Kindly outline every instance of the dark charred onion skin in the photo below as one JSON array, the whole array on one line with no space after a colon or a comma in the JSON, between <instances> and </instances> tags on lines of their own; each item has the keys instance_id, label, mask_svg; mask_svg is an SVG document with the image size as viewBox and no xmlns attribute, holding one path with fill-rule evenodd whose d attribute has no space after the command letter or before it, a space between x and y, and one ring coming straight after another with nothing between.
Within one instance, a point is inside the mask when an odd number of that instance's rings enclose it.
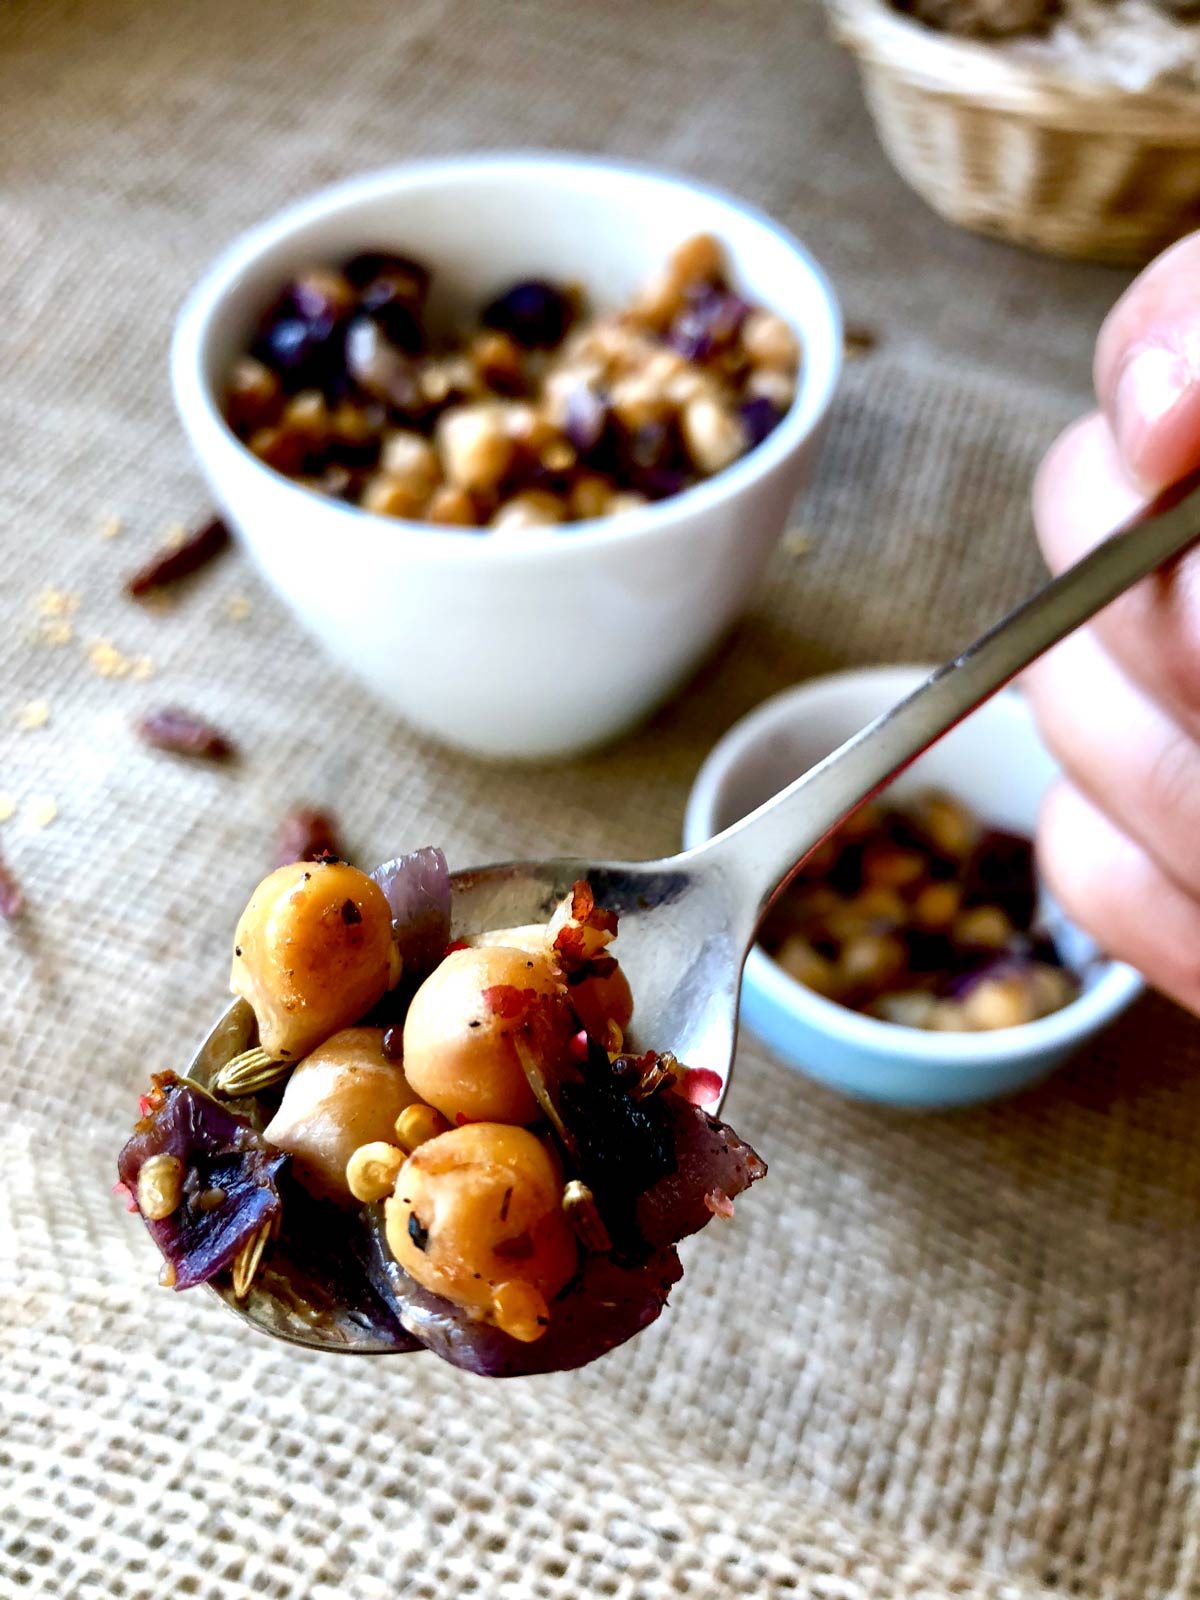
<instances>
[{"instance_id":1,"label":"dark charred onion skin","mask_svg":"<svg viewBox=\"0 0 1200 1600\"><path fill-rule=\"evenodd\" d=\"M193 1084L168 1073L155 1076L146 1111L118 1157L118 1176L135 1200L142 1164L153 1156L166 1155L181 1161L184 1170L181 1201L175 1212L160 1221L143 1218L154 1242L175 1271L173 1288L185 1289L207 1281L229 1267L241 1248L267 1221L278 1227L283 1207L277 1185L289 1158L266 1143L245 1118L233 1114ZM200 1205L201 1196L214 1197L219 1191L224 1197L218 1204Z\"/></svg>"}]
</instances>

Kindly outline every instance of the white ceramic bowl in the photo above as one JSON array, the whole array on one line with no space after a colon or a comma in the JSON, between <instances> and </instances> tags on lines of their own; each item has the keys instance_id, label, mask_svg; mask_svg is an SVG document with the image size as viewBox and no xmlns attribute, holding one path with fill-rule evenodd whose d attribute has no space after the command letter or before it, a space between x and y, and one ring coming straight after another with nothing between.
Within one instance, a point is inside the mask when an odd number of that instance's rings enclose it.
<instances>
[{"instance_id":1,"label":"white ceramic bowl","mask_svg":"<svg viewBox=\"0 0 1200 1600\"><path fill-rule=\"evenodd\" d=\"M1084 975L1084 990L1074 1002L1055 1014L1019 1027L976 1034L931 1033L878 1021L828 1001L795 981L757 945L748 956L741 1012L746 1025L792 1065L837 1089L884 1103L916 1109L968 1104L1014 1091L1046 1075L1071 1051L1123 1010L1142 989L1142 978L1130 967L1104 959L1044 895L1040 916ZM898 666L850 671L816 679L774 697L736 724L715 746L697 777L686 812L684 836L688 848L699 844L753 809L918 685L929 668ZM897 796L930 786L947 790L993 825L1032 834L1042 797L1057 768L1039 739L1025 700L1009 689L987 703L922 757L893 786Z\"/></svg>"},{"instance_id":2,"label":"white ceramic bowl","mask_svg":"<svg viewBox=\"0 0 1200 1600\"><path fill-rule=\"evenodd\" d=\"M768 218L723 193L645 168L552 153L466 157L394 168L337 185L278 214L231 245L195 289L180 315L171 354L178 412L213 492L265 576L324 647L413 723L442 739L486 756L551 757L596 745L634 724L681 684L739 614L783 528L835 387L841 360L840 315L824 273L798 242ZM684 237L708 230L724 241L734 284L752 299L780 312L799 330L805 367L794 406L763 445L713 479L647 509L516 540L381 518L308 491L263 465L236 439L219 414L216 391L262 309L296 270L371 247L397 248L434 269L433 315L449 303L475 308L517 278L536 275L581 283L596 309L618 308Z\"/></svg>"}]
</instances>

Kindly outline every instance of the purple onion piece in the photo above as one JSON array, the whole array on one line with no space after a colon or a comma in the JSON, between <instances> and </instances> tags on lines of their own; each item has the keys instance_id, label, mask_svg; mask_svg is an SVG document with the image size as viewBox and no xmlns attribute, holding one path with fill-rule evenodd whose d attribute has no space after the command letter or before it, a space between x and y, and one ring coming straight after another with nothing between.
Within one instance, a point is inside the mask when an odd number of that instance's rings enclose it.
<instances>
[{"instance_id":1,"label":"purple onion piece","mask_svg":"<svg viewBox=\"0 0 1200 1600\"><path fill-rule=\"evenodd\" d=\"M389 342L408 355L416 355L423 349L425 341L420 313L421 309L420 301L413 298L409 286L389 277L382 277L365 289L360 300L361 307L382 330Z\"/></svg>"},{"instance_id":2,"label":"purple onion piece","mask_svg":"<svg viewBox=\"0 0 1200 1600\"><path fill-rule=\"evenodd\" d=\"M1033 841L1026 836L994 829L985 832L980 838L967 865L964 877L964 905L994 904L1003 910L1017 929L1029 929L1036 911L1037 889Z\"/></svg>"},{"instance_id":3,"label":"purple onion piece","mask_svg":"<svg viewBox=\"0 0 1200 1600\"><path fill-rule=\"evenodd\" d=\"M341 269L343 276L357 289L364 289L378 279L387 277L396 284L405 286L413 299L419 301L424 299L430 280L429 270L414 259L392 252L376 250L358 252L344 263Z\"/></svg>"},{"instance_id":4,"label":"purple onion piece","mask_svg":"<svg viewBox=\"0 0 1200 1600\"><path fill-rule=\"evenodd\" d=\"M293 281L285 292L285 299L298 317L311 325L332 325L343 317L348 299L344 284L329 286L326 281L328 275L318 274L311 277L302 277ZM336 291L340 288L342 292L340 297Z\"/></svg>"},{"instance_id":5,"label":"purple onion piece","mask_svg":"<svg viewBox=\"0 0 1200 1600\"><path fill-rule=\"evenodd\" d=\"M164 1104L145 1118L118 1155L118 1177L136 1199L138 1176L145 1161L156 1155L171 1155L183 1163L183 1199L173 1215L161 1220L144 1219L152 1238L175 1273L174 1287L181 1290L203 1283L229 1267L246 1242L267 1222L278 1225L283 1210L277 1184L289 1157L269 1146L244 1118L236 1116L194 1085L167 1073L154 1080L166 1097ZM206 1197L207 1210L200 1207L201 1196ZM218 1191L224 1197L211 1204Z\"/></svg>"},{"instance_id":6,"label":"purple onion piece","mask_svg":"<svg viewBox=\"0 0 1200 1600\"><path fill-rule=\"evenodd\" d=\"M618 1347L657 1319L666 1303L670 1289L683 1274L674 1249L662 1249L635 1266L601 1255L585 1256L577 1276L551 1304L549 1326L542 1338L524 1344L418 1285L397 1263L385 1243L382 1207L369 1206L361 1213L370 1245L369 1275L376 1292L386 1299L406 1330L444 1361L479 1375L498 1379L576 1369Z\"/></svg>"},{"instance_id":7,"label":"purple onion piece","mask_svg":"<svg viewBox=\"0 0 1200 1600\"><path fill-rule=\"evenodd\" d=\"M750 442L750 448L758 447L774 430L781 419L782 414L777 406L768 398L760 396L744 402L739 409L739 415Z\"/></svg>"},{"instance_id":8,"label":"purple onion piece","mask_svg":"<svg viewBox=\"0 0 1200 1600\"><path fill-rule=\"evenodd\" d=\"M481 319L484 325L506 333L522 348L552 348L560 343L573 319L574 308L569 297L553 284L540 279L529 279L516 283L486 306Z\"/></svg>"},{"instance_id":9,"label":"purple onion piece","mask_svg":"<svg viewBox=\"0 0 1200 1600\"><path fill-rule=\"evenodd\" d=\"M651 501L663 500L680 493L694 481L693 476L673 467L647 467L634 470L630 475L631 487Z\"/></svg>"},{"instance_id":10,"label":"purple onion piece","mask_svg":"<svg viewBox=\"0 0 1200 1600\"><path fill-rule=\"evenodd\" d=\"M689 361L703 361L730 344L735 339L750 308L744 300L730 291L706 285L697 290L673 321L666 335L666 342Z\"/></svg>"},{"instance_id":11,"label":"purple onion piece","mask_svg":"<svg viewBox=\"0 0 1200 1600\"><path fill-rule=\"evenodd\" d=\"M333 317L325 316L310 319L286 313L270 319L265 323L251 347L252 354L279 375L287 389L292 391L308 387L323 388L341 362L341 342L339 325Z\"/></svg>"},{"instance_id":12,"label":"purple onion piece","mask_svg":"<svg viewBox=\"0 0 1200 1600\"><path fill-rule=\"evenodd\" d=\"M403 959L405 979L427 975L443 957L450 939L450 918L451 896L448 864L442 851L435 847L424 847L381 864L370 874L383 890L392 911L394 933Z\"/></svg>"},{"instance_id":13,"label":"purple onion piece","mask_svg":"<svg viewBox=\"0 0 1200 1600\"><path fill-rule=\"evenodd\" d=\"M347 326L345 338L345 364L349 377L366 393L399 411L410 414L420 409L422 403L415 369L410 359L387 339L381 327L369 317L359 316Z\"/></svg>"},{"instance_id":14,"label":"purple onion piece","mask_svg":"<svg viewBox=\"0 0 1200 1600\"><path fill-rule=\"evenodd\" d=\"M566 402L564 432L581 456L588 456L600 446L608 426L610 414L606 397L587 384L581 383L570 392Z\"/></svg>"},{"instance_id":15,"label":"purple onion piece","mask_svg":"<svg viewBox=\"0 0 1200 1600\"><path fill-rule=\"evenodd\" d=\"M717 1189L731 1200L767 1174L767 1165L731 1128L667 1088L651 1098L673 1147L675 1170L663 1176L642 1194L636 1204L636 1220L643 1239L654 1248L675 1243L706 1226L713 1214L704 1198Z\"/></svg>"}]
</instances>

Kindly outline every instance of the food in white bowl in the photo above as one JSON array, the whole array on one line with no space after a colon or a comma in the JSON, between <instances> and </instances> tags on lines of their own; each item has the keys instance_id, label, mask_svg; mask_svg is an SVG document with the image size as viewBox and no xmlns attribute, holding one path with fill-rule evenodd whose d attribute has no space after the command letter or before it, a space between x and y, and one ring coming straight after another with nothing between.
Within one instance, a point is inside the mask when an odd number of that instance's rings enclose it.
<instances>
[{"instance_id":1,"label":"food in white bowl","mask_svg":"<svg viewBox=\"0 0 1200 1600\"><path fill-rule=\"evenodd\" d=\"M286 1251L292 1296L310 1273L353 1281L395 1350L430 1350L455 1365L494 1377L577 1368L623 1343L657 1318L682 1270L675 1246L717 1217L732 1216L734 1198L766 1173L759 1156L705 1109L721 1092L716 1073L688 1069L667 1051L632 1054L623 1045L635 1002L613 951L618 922L580 881L545 923L490 931L450 944L450 879L442 852L428 847L396 859L369 876L337 860L301 861L275 869L253 893L234 935L231 986L254 1010L260 1043L221 1068L210 1093L170 1073L156 1075L118 1162L119 1186L165 1257L161 1283L177 1290L222 1281L244 1300L260 1272L269 1279L276 1240Z\"/></svg>"},{"instance_id":2,"label":"food in white bowl","mask_svg":"<svg viewBox=\"0 0 1200 1600\"><path fill-rule=\"evenodd\" d=\"M1135 970L1105 957L1041 891L1035 918L1079 983L1079 992L1064 1006L1028 1021L986 1030L936 1030L909 1026L860 1012L822 995L792 976L758 943L748 954L742 986L741 1018L785 1062L837 1090L887 1104L920 1110L969 1104L1013 1092L1043 1077L1135 1000L1143 984ZM685 815L684 844L694 848L750 812L917 688L930 674L926 665L862 668L815 679L778 694L735 724L714 746L696 778ZM988 828L1026 837L1035 833L1040 804L1057 771L1021 694L1010 688L991 698L917 760L887 791L888 799L909 807L930 789L951 794Z\"/></svg>"},{"instance_id":3,"label":"food in white bowl","mask_svg":"<svg viewBox=\"0 0 1200 1600\"><path fill-rule=\"evenodd\" d=\"M770 220L728 196L671 175L574 156L517 155L462 158L404 167L350 181L291 208L238 241L209 272L180 315L171 357L179 413L202 468L234 531L286 604L333 656L418 727L442 740L486 756L546 758L593 747L632 726L679 687L741 613L781 533L816 446L841 365L841 327L836 301L821 270L799 243ZM560 537L535 528L496 539L467 528L376 515L302 486L260 462L229 428L220 410L224 384L274 294L313 263L345 261L366 242L434 265L429 298L430 325L447 327L462 309L485 306L512 284L532 278L578 286L596 317L621 311L681 244L701 233L721 240L729 280L743 299L785 321L804 353L794 400L768 438L723 470L664 500L574 525Z\"/></svg>"},{"instance_id":4,"label":"food in white bowl","mask_svg":"<svg viewBox=\"0 0 1200 1600\"><path fill-rule=\"evenodd\" d=\"M306 486L384 515L510 533L619 515L679 493L728 467L770 436L794 400L800 357L798 338L782 316L748 303L730 284L720 241L703 233L684 241L626 307L597 316L574 288L534 277L510 285L477 312L435 329L428 318L431 266L392 252L362 249L340 263L311 267L281 288L227 377L223 399L225 419L256 457Z\"/></svg>"}]
</instances>

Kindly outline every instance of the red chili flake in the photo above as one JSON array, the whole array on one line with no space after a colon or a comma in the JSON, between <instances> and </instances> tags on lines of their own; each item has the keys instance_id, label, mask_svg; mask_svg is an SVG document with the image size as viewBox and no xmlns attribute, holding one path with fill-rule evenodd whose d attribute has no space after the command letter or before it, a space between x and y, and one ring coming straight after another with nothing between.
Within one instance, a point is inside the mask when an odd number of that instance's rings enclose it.
<instances>
[{"instance_id":1,"label":"red chili flake","mask_svg":"<svg viewBox=\"0 0 1200 1600\"><path fill-rule=\"evenodd\" d=\"M585 1030L581 1030L570 1038L568 1048L570 1054L574 1060L582 1062L587 1059L589 1051L588 1035Z\"/></svg>"},{"instance_id":2,"label":"red chili flake","mask_svg":"<svg viewBox=\"0 0 1200 1600\"><path fill-rule=\"evenodd\" d=\"M119 1181L112 1186L112 1193L124 1199L127 1212L136 1213L139 1209L133 1194L127 1185L123 1181Z\"/></svg>"},{"instance_id":3,"label":"red chili flake","mask_svg":"<svg viewBox=\"0 0 1200 1600\"><path fill-rule=\"evenodd\" d=\"M141 1095L138 1102L139 1116L143 1118L147 1117L154 1108L151 1099L149 1095Z\"/></svg>"},{"instance_id":4,"label":"red chili flake","mask_svg":"<svg viewBox=\"0 0 1200 1600\"><path fill-rule=\"evenodd\" d=\"M457 951L471 947L466 939L459 939L448 944L445 954L448 955Z\"/></svg>"},{"instance_id":5,"label":"red chili flake","mask_svg":"<svg viewBox=\"0 0 1200 1600\"><path fill-rule=\"evenodd\" d=\"M728 1219L734 1216L734 1202L721 1188L714 1188L704 1195L704 1204L711 1214Z\"/></svg>"},{"instance_id":6,"label":"red chili flake","mask_svg":"<svg viewBox=\"0 0 1200 1600\"><path fill-rule=\"evenodd\" d=\"M127 581L126 590L131 597L138 597L171 584L203 567L226 549L230 541L229 529L221 518L214 517L194 531L179 545L159 551Z\"/></svg>"},{"instance_id":7,"label":"red chili flake","mask_svg":"<svg viewBox=\"0 0 1200 1600\"><path fill-rule=\"evenodd\" d=\"M211 724L190 712L177 708L163 708L142 718L136 726L139 737L152 747L178 754L215 760L227 760L235 751L230 741Z\"/></svg>"},{"instance_id":8,"label":"red chili flake","mask_svg":"<svg viewBox=\"0 0 1200 1600\"><path fill-rule=\"evenodd\" d=\"M714 1103L719 1099L723 1085L723 1080L714 1070L702 1068L685 1068L675 1085L677 1092L694 1105L702 1106Z\"/></svg>"},{"instance_id":9,"label":"red chili flake","mask_svg":"<svg viewBox=\"0 0 1200 1600\"><path fill-rule=\"evenodd\" d=\"M513 985L491 985L481 991L481 998L491 1012L504 1021L516 1021L525 1018L542 997L532 988L520 989Z\"/></svg>"},{"instance_id":10,"label":"red chili flake","mask_svg":"<svg viewBox=\"0 0 1200 1600\"><path fill-rule=\"evenodd\" d=\"M8 867L0 860L0 916L7 920L12 920L19 916L24 906L24 894L16 878Z\"/></svg>"},{"instance_id":11,"label":"red chili flake","mask_svg":"<svg viewBox=\"0 0 1200 1600\"><path fill-rule=\"evenodd\" d=\"M456 1127L462 1127L467 1125L470 1119L464 1114L460 1112L455 1114L455 1123Z\"/></svg>"},{"instance_id":12,"label":"red chili flake","mask_svg":"<svg viewBox=\"0 0 1200 1600\"><path fill-rule=\"evenodd\" d=\"M299 807L284 818L280 825L274 863L276 868L296 862L318 860L324 857L340 860L344 858L339 842L336 823L331 814L318 808Z\"/></svg>"},{"instance_id":13,"label":"red chili flake","mask_svg":"<svg viewBox=\"0 0 1200 1600\"><path fill-rule=\"evenodd\" d=\"M586 880L579 880L573 885L572 894L571 916L577 922L584 923L595 907L594 892Z\"/></svg>"}]
</instances>

